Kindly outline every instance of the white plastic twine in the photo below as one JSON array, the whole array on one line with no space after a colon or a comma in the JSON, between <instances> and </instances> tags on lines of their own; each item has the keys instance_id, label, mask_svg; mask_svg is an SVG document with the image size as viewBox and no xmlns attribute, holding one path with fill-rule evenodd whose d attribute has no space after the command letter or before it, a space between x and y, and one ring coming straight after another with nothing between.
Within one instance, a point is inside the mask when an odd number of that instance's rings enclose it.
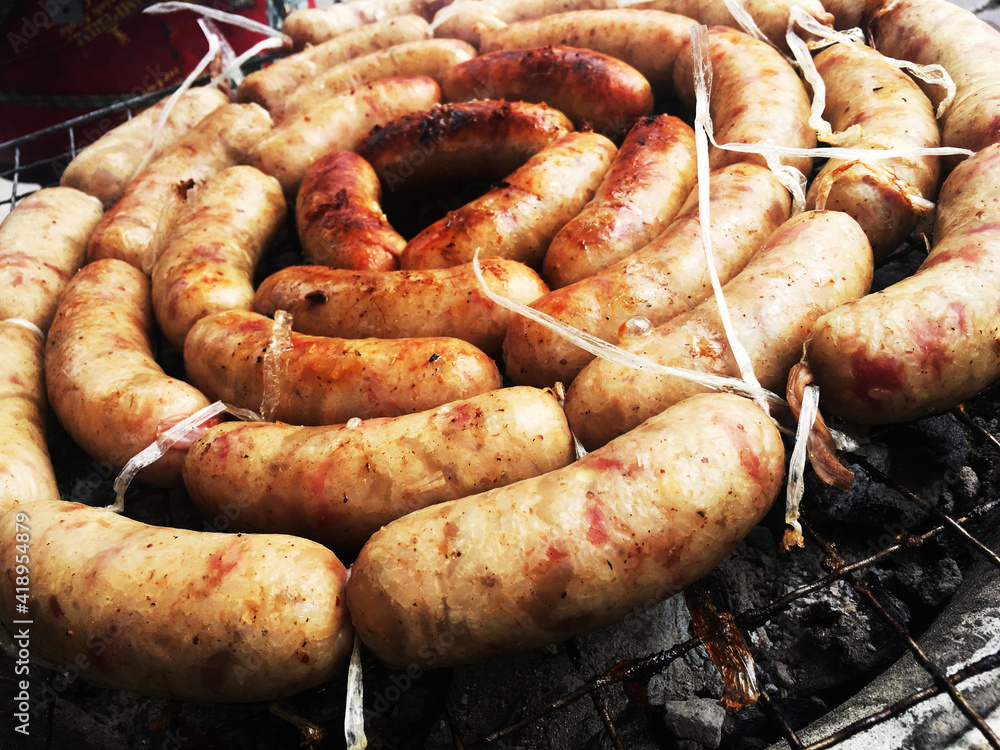
<instances>
[{"instance_id":1,"label":"white plastic twine","mask_svg":"<svg viewBox=\"0 0 1000 750\"><path fill-rule=\"evenodd\" d=\"M161 14L187 10L194 12L204 17L209 18L268 36L279 38L288 45L292 45L291 37L267 25L239 15L204 6L186 2L161 2L148 7L143 12L149 14Z\"/></svg>"},{"instance_id":2,"label":"white plastic twine","mask_svg":"<svg viewBox=\"0 0 1000 750\"><path fill-rule=\"evenodd\" d=\"M749 35L774 47L776 47L775 43L764 34L748 11L744 7L742 0L724 0L725 6L741 29Z\"/></svg>"},{"instance_id":3,"label":"white plastic twine","mask_svg":"<svg viewBox=\"0 0 1000 750\"><path fill-rule=\"evenodd\" d=\"M261 416L264 421L272 421L281 395L281 385L287 365L287 359L284 355L293 348L291 337L292 327L292 315L284 310L276 310L270 338L263 359L263 372Z\"/></svg>"},{"instance_id":4,"label":"white plastic twine","mask_svg":"<svg viewBox=\"0 0 1000 750\"><path fill-rule=\"evenodd\" d=\"M163 433L157 440L128 461L117 476L113 486L116 496L115 503L104 508L120 514L124 509L124 495L136 474L144 468L150 465L167 453L174 445L184 439L220 413L226 412L246 421L260 421L260 417L250 410L225 404L220 400L195 412Z\"/></svg>"},{"instance_id":5,"label":"white plastic twine","mask_svg":"<svg viewBox=\"0 0 1000 750\"><path fill-rule=\"evenodd\" d=\"M793 450L789 465L786 498L785 522L790 528L785 531L784 546L787 550L792 546L804 546L801 524L799 523L800 505L804 492L804 476L807 457L807 444L809 434L815 422L818 411L819 389L816 385L807 385L804 390Z\"/></svg>"},{"instance_id":6,"label":"white plastic twine","mask_svg":"<svg viewBox=\"0 0 1000 750\"><path fill-rule=\"evenodd\" d=\"M363 675L360 657L360 640L356 633L347 677L347 701L344 726L347 745L347 750L364 750L367 746L367 741L364 725L363 700Z\"/></svg>"},{"instance_id":7,"label":"white plastic twine","mask_svg":"<svg viewBox=\"0 0 1000 750\"><path fill-rule=\"evenodd\" d=\"M4 321L6 322L15 324L28 329L32 332L44 343L46 339L46 334L35 324L29 320L18 318L9 318Z\"/></svg>"}]
</instances>

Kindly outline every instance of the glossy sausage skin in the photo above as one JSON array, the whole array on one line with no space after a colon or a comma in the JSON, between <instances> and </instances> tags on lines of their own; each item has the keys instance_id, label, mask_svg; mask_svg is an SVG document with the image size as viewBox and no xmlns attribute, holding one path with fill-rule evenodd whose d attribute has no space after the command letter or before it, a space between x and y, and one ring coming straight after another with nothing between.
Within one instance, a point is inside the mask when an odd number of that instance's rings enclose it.
<instances>
[{"instance_id":1,"label":"glossy sausage skin","mask_svg":"<svg viewBox=\"0 0 1000 750\"><path fill-rule=\"evenodd\" d=\"M440 83L451 68L476 56L476 49L460 40L448 39L427 39L398 44L347 60L310 79L297 88L277 109L276 118L281 120L311 107L335 94L381 78L397 76L427 76Z\"/></svg>"},{"instance_id":2,"label":"glossy sausage skin","mask_svg":"<svg viewBox=\"0 0 1000 750\"><path fill-rule=\"evenodd\" d=\"M874 267L869 243L857 223L842 212L811 212L799 213L774 232L765 245L738 275L722 288L737 339L745 349L760 385L772 391L783 391L790 369L801 357L804 344L816 320L825 312L868 293ZM631 368L598 358L582 370L567 391L566 412L575 434L588 449L598 447L656 413L707 387L680 378ZM620 346L634 354L660 364L739 378L739 371L724 332L714 295L695 307L644 334L624 339Z\"/></svg>"},{"instance_id":3,"label":"glossy sausage skin","mask_svg":"<svg viewBox=\"0 0 1000 750\"><path fill-rule=\"evenodd\" d=\"M784 452L780 435L769 419L755 404L733 395L703 394L677 405L566 468L477 495L417 511L387 525L367 542L353 566L346 599L361 640L385 663L394 668L451 666L552 643L614 622L674 594L710 571L769 510L784 476Z\"/></svg>"},{"instance_id":4,"label":"glossy sausage skin","mask_svg":"<svg viewBox=\"0 0 1000 750\"><path fill-rule=\"evenodd\" d=\"M952 408L1000 377L1000 318L996 312L1000 307L1000 143L985 148L956 167L945 181L940 193L932 250L916 273L884 290L830 312L817 322L805 356L820 389L822 407L846 419L864 423L885 423L907 421Z\"/></svg>"},{"instance_id":5,"label":"glossy sausage skin","mask_svg":"<svg viewBox=\"0 0 1000 750\"><path fill-rule=\"evenodd\" d=\"M657 327L709 297L712 293L701 237L697 194L693 192L683 210L658 238L627 258L573 284L554 291L532 303L532 308L615 345L625 335L623 327L631 318L642 318ZM788 190L765 167L744 163L731 165L710 175L710 235L717 272L723 284L735 276L790 214ZM503 345L507 376L515 383L541 386L561 382L568 385L594 357L589 352L528 318L518 316L510 325Z\"/></svg>"},{"instance_id":6,"label":"glossy sausage skin","mask_svg":"<svg viewBox=\"0 0 1000 750\"><path fill-rule=\"evenodd\" d=\"M481 101L445 104L403 116L373 131L362 141L357 150L374 168L386 192L422 190L434 186L475 178L500 179L519 167L530 157L572 129L570 120L556 109L539 104L485 100Z\"/></svg>"},{"instance_id":7,"label":"glossy sausage skin","mask_svg":"<svg viewBox=\"0 0 1000 750\"><path fill-rule=\"evenodd\" d=\"M826 87L826 108L824 114L834 132L848 131L854 134L836 142L840 146L868 148L932 148L940 145L939 127L929 100L907 74L885 60L881 54L863 46L838 43L820 52L814 61ZM940 174L939 156L925 156L872 162L829 160L813 180L807 195L807 207L845 211L859 222L871 242L876 260L884 258L908 236L926 211L917 202L936 199Z\"/></svg>"},{"instance_id":8,"label":"glossy sausage skin","mask_svg":"<svg viewBox=\"0 0 1000 750\"><path fill-rule=\"evenodd\" d=\"M245 162L258 142L272 130L271 118L265 110L256 104L229 104L215 110L130 182L121 199L105 214L91 236L88 246L88 259L92 261L107 258L116 258L127 262L149 274L155 260L150 251L163 212L179 185L189 182L199 184L228 167Z\"/></svg>"},{"instance_id":9,"label":"glossy sausage skin","mask_svg":"<svg viewBox=\"0 0 1000 750\"><path fill-rule=\"evenodd\" d=\"M441 336L460 338L493 355L497 355L509 325L517 314L495 304L482 293L470 263L449 268L422 271L360 272L309 266L289 267L272 275L261 284L255 296L254 310L272 316L279 308L293 314L293 329L307 334L353 338L395 338ZM480 265L484 280L491 291L523 304L530 304L548 291L538 274L523 264L505 259L484 259Z\"/></svg>"},{"instance_id":10,"label":"glossy sausage skin","mask_svg":"<svg viewBox=\"0 0 1000 750\"><path fill-rule=\"evenodd\" d=\"M356 425L307 427L262 423L223 423L204 434L189 452L183 473L188 494L207 518L232 518L232 529L287 533L314 539L333 549L359 549L376 530L394 519L422 507L473 494L561 468L573 460L572 440L561 406L551 391L523 388L506 388L417 413L391 418L366 420Z\"/></svg>"},{"instance_id":11,"label":"glossy sausage skin","mask_svg":"<svg viewBox=\"0 0 1000 750\"><path fill-rule=\"evenodd\" d=\"M495 363L480 350L465 342L448 338L388 339L349 339L291 334L292 349L284 354L281 375L273 384L278 396L273 419L293 424L316 425L344 423L353 418L395 416L423 410L499 388L502 382ZM214 399L258 411L264 398L264 359L272 334L273 320L252 312L232 311L204 318L192 328L185 343L184 360L189 380Z\"/></svg>"},{"instance_id":12,"label":"glossy sausage skin","mask_svg":"<svg viewBox=\"0 0 1000 750\"><path fill-rule=\"evenodd\" d=\"M440 101L440 88L433 79L421 76L388 78L360 86L341 93L282 122L268 139L261 142L253 152L250 164L278 179L287 197L294 197L309 166L326 153L335 150L355 151L372 128L383 125L410 112L425 110Z\"/></svg>"},{"instance_id":13,"label":"glossy sausage skin","mask_svg":"<svg viewBox=\"0 0 1000 750\"><path fill-rule=\"evenodd\" d=\"M77 669L84 679L97 685L185 701L216 702L252 702L283 698L327 681L344 666L352 648L353 632L343 599L346 569L333 553L315 542L283 535L239 535L150 526L108 511L72 502L39 501L18 506L0 518L0 593L2 625L13 635L24 615L14 613L16 572L15 521L21 513L30 529L30 640L32 655L58 667Z\"/></svg>"},{"instance_id":14,"label":"glossy sausage skin","mask_svg":"<svg viewBox=\"0 0 1000 750\"><path fill-rule=\"evenodd\" d=\"M649 82L635 69L619 59L591 50L555 45L526 50L499 51L485 54L452 67L441 81L445 101L466 101L478 99L500 99L546 103L566 114L577 129L589 128L618 142L638 119L652 113L653 97Z\"/></svg>"},{"instance_id":15,"label":"glossy sausage skin","mask_svg":"<svg viewBox=\"0 0 1000 750\"><path fill-rule=\"evenodd\" d=\"M130 458L157 440L168 429L210 403L201 392L184 382L166 375L152 356L151 339L154 325L148 278L139 270L121 261L109 259L90 263L78 272L64 293L48 335L45 360L47 392L51 409L73 440L93 458L119 471ZM139 479L151 484L170 485L180 482L180 467L192 438L176 444L167 454L138 474Z\"/></svg>"},{"instance_id":16,"label":"glossy sausage skin","mask_svg":"<svg viewBox=\"0 0 1000 750\"><path fill-rule=\"evenodd\" d=\"M381 187L375 172L365 159L350 151L331 151L311 165L305 174L296 199L295 219L303 254L309 263L345 269L383 271L396 270L400 264L398 258L407 241L394 230L380 207Z\"/></svg>"},{"instance_id":17,"label":"glossy sausage skin","mask_svg":"<svg viewBox=\"0 0 1000 750\"><path fill-rule=\"evenodd\" d=\"M943 144L978 151L989 145L1000 142L1000 71L996 63L1000 56L1000 31L948 0L901 0L886 4L885 8L877 13L873 22L876 50L889 56L922 64L939 64L945 67L957 87L955 99L940 119ZM935 106L944 98L944 90L941 86L923 85L925 91Z\"/></svg>"},{"instance_id":18,"label":"glossy sausage skin","mask_svg":"<svg viewBox=\"0 0 1000 750\"><path fill-rule=\"evenodd\" d=\"M696 156L693 130L680 119L667 115L643 118L631 128L591 201L555 235L546 252L542 274L553 288L562 287L587 277L627 256L650 242L663 231L680 209L696 182Z\"/></svg>"},{"instance_id":19,"label":"glossy sausage skin","mask_svg":"<svg viewBox=\"0 0 1000 750\"><path fill-rule=\"evenodd\" d=\"M443 268L470 262L478 248L480 258L504 257L538 268L550 243L557 232L584 207L591 198L610 165L617 150L610 140L598 133L569 133L540 151L483 196L449 213L409 241L401 256L401 267L405 269Z\"/></svg>"},{"instance_id":20,"label":"glossy sausage skin","mask_svg":"<svg viewBox=\"0 0 1000 750\"><path fill-rule=\"evenodd\" d=\"M3 361L0 365L0 514L17 505L35 500L52 500L60 497L55 475L46 440L46 418L47 406L44 378L44 355L42 339L28 327L9 320L2 320L0 324L0 349L3 353Z\"/></svg>"},{"instance_id":21,"label":"glossy sausage skin","mask_svg":"<svg viewBox=\"0 0 1000 750\"><path fill-rule=\"evenodd\" d=\"M188 194L186 205L176 220L172 233L160 250L151 278L153 308L161 331L175 349L181 353L186 335L197 320L214 313L233 309L251 309L254 294L253 275L258 262L284 226L286 207L282 190L276 180L249 166L243 165L229 168L211 179L193 195Z\"/></svg>"},{"instance_id":22,"label":"glossy sausage skin","mask_svg":"<svg viewBox=\"0 0 1000 750\"><path fill-rule=\"evenodd\" d=\"M749 143L813 149L817 145L815 132L809 124L810 101L801 78L780 53L769 45L735 29L717 26L709 29L710 56L713 69L712 93L709 107L717 143ZM696 104L690 39L679 52L674 72L674 87L679 98L693 110ZM709 162L712 170L744 160L765 165L763 156L720 149L712 146ZM780 157L781 163L794 167L807 176L811 174L811 159L807 157Z\"/></svg>"},{"instance_id":23,"label":"glossy sausage skin","mask_svg":"<svg viewBox=\"0 0 1000 750\"><path fill-rule=\"evenodd\" d=\"M682 46L688 40L692 18L656 10L624 9L598 9L594 10L574 10L513 23L503 28L483 32L480 47L480 54L501 50L525 49L550 45L564 45L595 50L622 60L640 72L650 82L654 95L670 94L673 90L673 70Z\"/></svg>"},{"instance_id":24,"label":"glossy sausage skin","mask_svg":"<svg viewBox=\"0 0 1000 750\"><path fill-rule=\"evenodd\" d=\"M4 290L0 304L0 319L17 318L27 320L45 331L51 323L59 297L71 277L85 263L88 238L100 220L103 212L99 199L67 186L40 189L20 201L0 224L0 289Z\"/></svg>"},{"instance_id":25,"label":"glossy sausage skin","mask_svg":"<svg viewBox=\"0 0 1000 750\"><path fill-rule=\"evenodd\" d=\"M162 128L153 140L157 124L167 101L161 101L106 133L75 156L63 172L60 182L62 186L78 189L99 199L105 208L111 207L121 196L145 159L155 160L198 124L211 112L228 102L227 96L215 87L200 86L191 88L178 98Z\"/></svg>"},{"instance_id":26,"label":"glossy sausage skin","mask_svg":"<svg viewBox=\"0 0 1000 750\"><path fill-rule=\"evenodd\" d=\"M430 27L426 20L417 15L403 15L376 22L348 31L336 37L275 61L266 67L247 74L237 89L237 100L241 102L256 102L272 113L282 108L290 95L308 80L345 61L395 45L430 38Z\"/></svg>"},{"instance_id":27,"label":"glossy sausage skin","mask_svg":"<svg viewBox=\"0 0 1000 750\"><path fill-rule=\"evenodd\" d=\"M428 21L443 4L443 0L354 0L353 2L341 3L319 8L302 8L288 14L282 25L282 31L292 37L297 46L317 45L364 26L396 16L416 15Z\"/></svg>"}]
</instances>

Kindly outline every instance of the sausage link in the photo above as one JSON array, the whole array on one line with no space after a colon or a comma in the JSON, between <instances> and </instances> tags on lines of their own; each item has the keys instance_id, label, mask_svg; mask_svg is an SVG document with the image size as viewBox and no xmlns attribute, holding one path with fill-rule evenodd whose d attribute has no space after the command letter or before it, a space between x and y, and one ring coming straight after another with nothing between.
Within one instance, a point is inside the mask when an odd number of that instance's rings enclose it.
<instances>
[{"instance_id":1,"label":"sausage link","mask_svg":"<svg viewBox=\"0 0 1000 750\"><path fill-rule=\"evenodd\" d=\"M856 136L837 142L840 146L872 148L932 148L940 145L939 127L929 100L908 75L886 61L880 53L862 46L839 43L817 54L815 63L826 87L826 116L835 132L857 129ZM807 207L845 211L860 223L871 243L876 260L884 258L909 235L925 212L913 199L932 200L936 197L940 175L939 156L924 156L874 162L829 160L812 182L807 195Z\"/></svg>"},{"instance_id":2,"label":"sausage link","mask_svg":"<svg viewBox=\"0 0 1000 750\"><path fill-rule=\"evenodd\" d=\"M596 133L569 133L536 154L494 188L479 198L449 213L409 241L401 256L401 267L416 269L442 268L470 262L478 248L482 257L506 257L538 268L553 237L593 196L617 150L609 139Z\"/></svg>"},{"instance_id":3,"label":"sausage link","mask_svg":"<svg viewBox=\"0 0 1000 750\"><path fill-rule=\"evenodd\" d=\"M350 151L332 151L314 162L306 172L296 199L295 219L303 254L310 263L345 269L387 271L396 270L400 264L398 258L407 241L394 230L380 207L381 187L375 172L365 159Z\"/></svg>"},{"instance_id":4,"label":"sausage link","mask_svg":"<svg viewBox=\"0 0 1000 750\"><path fill-rule=\"evenodd\" d=\"M421 76L388 78L366 84L336 95L322 103L282 122L267 139L261 142L253 152L250 164L278 179L287 197L295 195L308 168L325 153L335 150L356 151L368 132L410 112L425 110L440 101L440 88L433 79Z\"/></svg>"},{"instance_id":5,"label":"sausage link","mask_svg":"<svg viewBox=\"0 0 1000 750\"><path fill-rule=\"evenodd\" d=\"M446 0L355 0L319 8L302 8L289 13L282 25L282 31L291 37L298 48L308 45L318 45L341 35L377 22L400 16L416 15L429 21Z\"/></svg>"},{"instance_id":6,"label":"sausage link","mask_svg":"<svg viewBox=\"0 0 1000 750\"><path fill-rule=\"evenodd\" d=\"M145 159L155 160L200 123L209 113L229 102L228 97L220 90L213 87L199 86L187 90L176 101L162 129L156 134L156 127L167 101L163 100L109 131L74 157L61 176L60 185L75 188L98 198L107 209L118 201Z\"/></svg>"},{"instance_id":7,"label":"sausage link","mask_svg":"<svg viewBox=\"0 0 1000 750\"><path fill-rule=\"evenodd\" d=\"M595 51L558 45L526 50L499 51L485 54L452 67L441 81L445 101L468 101L478 99L500 99L546 103L566 114L577 129L592 129L618 142L639 118L649 115L653 108L653 97L649 82L636 69L616 58Z\"/></svg>"},{"instance_id":8,"label":"sausage link","mask_svg":"<svg viewBox=\"0 0 1000 750\"><path fill-rule=\"evenodd\" d=\"M803 81L782 55L769 45L734 29L717 26L709 29L710 54L713 71L713 85L709 109L714 125L714 135L718 143L748 143L801 148L815 148L817 135L808 122L811 106ZM680 50L674 72L674 84L677 95L688 107L695 108L695 96L691 44L689 38ZM709 162L711 170L742 161L766 164L762 156L725 150L712 146ZM807 176L811 174L811 159L807 157L780 157L782 163L796 168Z\"/></svg>"},{"instance_id":9,"label":"sausage link","mask_svg":"<svg viewBox=\"0 0 1000 750\"><path fill-rule=\"evenodd\" d=\"M50 407L68 433L90 456L117 471L136 454L157 440L165 431L210 403L198 390L184 382L167 376L153 358L151 347L153 320L148 279L141 271L119 260L107 259L88 264L76 274L65 291L48 334L45 362L46 385ZM139 479L151 484L168 485L179 483L181 465L190 440L177 443L167 454L138 474Z\"/></svg>"},{"instance_id":10,"label":"sausage link","mask_svg":"<svg viewBox=\"0 0 1000 750\"><path fill-rule=\"evenodd\" d=\"M36 333L23 325L3 319L0 323L0 349L4 354L3 363L0 367L0 515L18 504L39 500L59 499L59 492L46 440L46 416L47 404L45 392L43 343Z\"/></svg>"},{"instance_id":11,"label":"sausage link","mask_svg":"<svg viewBox=\"0 0 1000 750\"><path fill-rule=\"evenodd\" d=\"M825 312L865 294L872 282L873 264L870 245L857 223L844 213L812 211L797 215L781 226L743 270L722 288L736 337L746 350L760 385L770 390L783 389L792 366L801 358L803 346L815 321ZM703 392L705 387L677 377L634 369L600 358L585 366L567 391L566 408L570 425L585 447L596 448L660 411L694 393ZM724 332L714 296L648 333L625 339L620 345L631 353L660 364L738 378L739 371Z\"/></svg>"},{"instance_id":12,"label":"sausage link","mask_svg":"<svg viewBox=\"0 0 1000 750\"><path fill-rule=\"evenodd\" d=\"M88 245L88 259L92 261L107 258L124 260L147 273L151 272L154 260L151 251L159 222L178 186L189 182L199 184L226 168L246 161L255 145L271 131L272 123L269 114L256 104L229 104L215 110L141 173L129 184L120 200L106 212L91 236Z\"/></svg>"},{"instance_id":13,"label":"sausage link","mask_svg":"<svg viewBox=\"0 0 1000 750\"><path fill-rule=\"evenodd\" d=\"M426 411L392 418L367 420L356 426L300 427L278 424L226 423L206 432L190 450L183 473L188 493L207 518L234 516L234 529L287 533L317 540L332 549L359 549L376 530L394 519L423 507L473 494L561 468L574 460L572 441L562 408L551 392L522 387L502 389Z\"/></svg>"},{"instance_id":14,"label":"sausage link","mask_svg":"<svg viewBox=\"0 0 1000 750\"><path fill-rule=\"evenodd\" d=\"M655 239L679 211L697 181L694 131L680 119L666 115L643 118L631 128L591 201L555 235L546 252L543 265L543 276L556 289L585 278L624 258Z\"/></svg>"},{"instance_id":15,"label":"sausage link","mask_svg":"<svg viewBox=\"0 0 1000 750\"><path fill-rule=\"evenodd\" d=\"M454 337L467 341L490 355L498 355L509 324L517 316L483 296L470 263L449 268L422 271L362 272L306 266L285 268L265 280L258 289L254 302L254 310L270 316L280 309L292 313L294 329L306 334L352 338ZM501 258L485 259L480 265L485 282L491 291L523 304L530 304L548 291L539 275L523 264Z\"/></svg>"},{"instance_id":16,"label":"sausage link","mask_svg":"<svg viewBox=\"0 0 1000 750\"><path fill-rule=\"evenodd\" d=\"M430 38L431 30L426 20L416 15L403 15L371 23L346 32L332 39L307 47L301 51L275 61L266 67L248 74L239 85L236 99L241 102L255 102L273 113L282 108L290 95L308 80L345 61L399 44Z\"/></svg>"},{"instance_id":17,"label":"sausage link","mask_svg":"<svg viewBox=\"0 0 1000 750\"><path fill-rule=\"evenodd\" d=\"M785 452L778 431L759 407L735 395L701 394L675 406L568 467L481 494L419 510L387 525L369 540L354 563L347 589L347 604L360 637L381 661L394 668L451 666L552 643L617 621L674 594L704 575L730 552L769 509L782 484Z\"/></svg>"},{"instance_id":18,"label":"sausage link","mask_svg":"<svg viewBox=\"0 0 1000 750\"><path fill-rule=\"evenodd\" d=\"M165 337L178 352L183 351L183 342L190 328L202 317L226 310L251 308L254 294L253 275L258 262L284 225L286 213L285 200L280 186L275 179L250 166L234 166L216 175L188 199L156 261L151 278L152 302L158 324Z\"/></svg>"},{"instance_id":19,"label":"sausage link","mask_svg":"<svg viewBox=\"0 0 1000 750\"><path fill-rule=\"evenodd\" d=\"M420 411L499 388L502 382L496 364L478 349L465 342L448 338L386 339L349 339L291 334L292 349L284 354L280 376L270 386L277 389L277 405L273 415L274 420L303 425L340 424L354 418L394 416ZM264 395L264 359L270 340L274 322L264 316L244 311L231 311L203 318L191 329L184 346L184 360L189 380L214 399L247 408L260 409Z\"/></svg>"},{"instance_id":20,"label":"sausage link","mask_svg":"<svg viewBox=\"0 0 1000 750\"><path fill-rule=\"evenodd\" d=\"M830 312L817 322L805 355L820 388L822 406L843 418L862 423L885 423L905 421L950 409L1000 377L1000 316L1000 173L1000 144L991 145L958 165L947 178L941 190L931 252L915 274L875 294Z\"/></svg>"},{"instance_id":21,"label":"sausage link","mask_svg":"<svg viewBox=\"0 0 1000 750\"><path fill-rule=\"evenodd\" d=\"M220 702L256 702L286 697L327 681L345 665L353 645L353 631L343 597L347 573L333 552L314 542L284 535L239 535L150 526L105 510L68 502L41 501L19 505L0 519L0 621L9 633L17 632L16 620L30 619L32 655L62 668L73 667L88 683L183 701ZM15 520L19 511L29 518L31 541L31 595L28 615L14 612L16 572Z\"/></svg>"},{"instance_id":22,"label":"sausage link","mask_svg":"<svg viewBox=\"0 0 1000 750\"><path fill-rule=\"evenodd\" d=\"M651 325L659 326L712 295L700 232L699 206L695 192L672 224L652 242L625 259L585 279L552 292L533 303L532 307L573 327L617 345L623 325L633 317L644 317ZM736 275L776 229L790 217L789 192L768 169L745 163L728 166L712 174L710 189L711 219L709 229L716 269L722 284ZM517 317L509 326L503 349L507 376L515 383L542 386L557 382L570 383L594 356L552 331L524 317Z\"/></svg>"},{"instance_id":23,"label":"sausage link","mask_svg":"<svg viewBox=\"0 0 1000 750\"><path fill-rule=\"evenodd\" d=\"M71 277L85 263L88 238L100 221L103 211L99 200L74 188L52 187L39 190L20 201L0 224L0 286L4 291L0 306L0 319L18 318L30 321L44 332L52 321L60 294Z\"/></svg>"},{"instance_id":24,"label":"sausage link","mask_svg":"<svg viewBox=\"0 0 1000 750\"><path fill-rule=\"evenodd\" d=\"M570 120L556 109L539 104L487 100L447 104L404 116L371 132L356 150L373 166L384 189L390 192L401 190L415 192L436 185L475 178L500 179L519 167L530 157L572 129Z\"/></svg>"}]
</instances>

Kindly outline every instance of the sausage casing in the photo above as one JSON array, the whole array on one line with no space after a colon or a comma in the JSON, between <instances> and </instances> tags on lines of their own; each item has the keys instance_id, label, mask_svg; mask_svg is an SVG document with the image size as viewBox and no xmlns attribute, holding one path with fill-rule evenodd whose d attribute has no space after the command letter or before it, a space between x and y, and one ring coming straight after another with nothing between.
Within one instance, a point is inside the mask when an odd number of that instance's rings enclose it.
<instances>
[{"instance_id":1,"label":"sausage casing","mask_svg":"<svg viewBox=\"0 0 1000 750\"><path fill-rule=\"evenodd\" d=\"M481 494L419 510L387 525L369 540L354 563L346 600L360 638L384 663L397 668L450 666L550 643L617 621L679 591L712 569L766 513L780 488L784 474L784 449L777 429L756 405L735 395L701 394L675 406L568 467Z\"/></svg>"}]
</instances>

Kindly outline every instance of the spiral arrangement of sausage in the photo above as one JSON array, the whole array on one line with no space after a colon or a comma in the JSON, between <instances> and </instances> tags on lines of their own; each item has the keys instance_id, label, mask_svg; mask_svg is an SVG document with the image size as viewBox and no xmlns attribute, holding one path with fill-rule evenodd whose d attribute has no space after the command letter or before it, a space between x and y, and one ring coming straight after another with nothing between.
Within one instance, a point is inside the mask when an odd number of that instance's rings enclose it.
<instances>
[{"instance_id":1,"label":"spiral arrangement of sausage","mask_svg":"<svg viewBox=\"0 0 1000 750\"><path fill-rule=\"evenodd\" d=\"M57 186L19 202L0 228L1 335L7 356L0 368L0 622L11 633L17 583L14 517L31 518L33 655L52 666L88 653L87 679L102 685L197 701L259 701L290 695L338 675L355 636L392 667L452 665L553 642L625 617L636 608L676 593L715 566L769 510L785 479L785 449L775 422L756 402L666 374L611 363L555 335L542 318L577 329L649 363L739 379L749 363L765 388L780 391L802 354L828 413L859 422L901 421L948 409L1000 377L1000 32L945 0L746 2L745 7L771 45L739 29L722 0L650 0L623 8L616 0L357 0L289 15L284 27L301 49L243 80L233 103L215 89L190 90L153 135L161 109L152 108L79 153ZM183 486L206 518L225 512L240 535L157 528L60 499L43 433L46 406L87 454L117 470L171 427L216 400L255 411L270 400L272 423L202 423L139 475L140 482ZM806 211L796 215L769 158L724 148L726 142L801 149L780 161L810 177L816 137L806 85L783 54L790 8L795 3L826 27L863 24L875 49L837 42L815 56L838 146L919 150L894 159L831 159L812 180ZM711 176L698 192L695 135L680 118L655 111L676 100L695 106L691 27L702 23L713 74ZM873 262L901 244L936 199L931 252L915 276L870 295ZM392 226L392 201L419 202L476 178L490 185L407 238ZM254 287L256 264L286 230L297 233L307 264L286 268ZM953 104L935 119L941 92L900 72L886 57L944 66L957 86ZM184 381L165 373L152 354L157 329L184 359ZM715 298L701 243L710 237L727 310ZM922 152L943 143L976 152L957 164ZM481 285L538 313L530 319L513 314L484 293ZM336 555L358 553L349 574ZM271 318L290 311L291 333ZM577 459L574 436L592 453Z\"/></svg>"}]
</instances>

